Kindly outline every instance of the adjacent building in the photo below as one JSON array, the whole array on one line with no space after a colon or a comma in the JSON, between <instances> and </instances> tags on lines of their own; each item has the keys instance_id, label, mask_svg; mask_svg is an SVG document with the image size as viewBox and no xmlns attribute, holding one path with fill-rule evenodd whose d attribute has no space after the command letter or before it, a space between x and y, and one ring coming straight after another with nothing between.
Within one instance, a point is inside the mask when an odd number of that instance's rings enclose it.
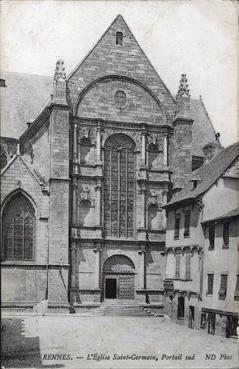
<instances>
[{"instance_id":1,"label":"adjacent building","mask_svg":"<svg viewBox=\"0 0 239 369\"><path fill-rule=\"evenodd\" d=\"M204 165L192 173L190 180L181 191L175 194L172 199L165 207L167 211L167 224L165 256L166 260L165 277L164 283L167 309L173 319L180 321L192 328L199 328L204 329L211 334L217 334L229 337L235 335L238 322L238 283L239 230L238 225L239 207L238 187L239 173L239 143L236 143L224 149L214 144L204 146L205 160Z\"/></svg>"}]
</instances>

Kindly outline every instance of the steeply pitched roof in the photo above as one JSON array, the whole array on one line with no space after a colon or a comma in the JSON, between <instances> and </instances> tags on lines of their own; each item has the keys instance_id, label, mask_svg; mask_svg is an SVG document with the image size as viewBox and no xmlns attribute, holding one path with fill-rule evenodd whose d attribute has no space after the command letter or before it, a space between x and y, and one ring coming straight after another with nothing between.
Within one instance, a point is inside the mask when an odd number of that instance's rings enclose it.
<instances>
[{"instance_id":1,"label":"steeply pitched roof","mask_svg":"<svg viewBox=\"0 0 239 369\"><path fill-rule=\"evenodd\" d=\"M170 206L179 202L191 199L195 199L199 196L207 191L222 175L226 170L234 161L239 155L239 142L237 142L222 150L209 162L205 164L201 167L192 173L192 179L199 179L200 181L195 189L192 189L192 183L189 182L180 192L176 193L172 200L164 207Z\"/></svg>"},{"instance_id":2,"label":"steeply pitched roof","mask_svg":"<svg viewBox=\"0 0 239 369\"><path fill-rule=\"evenodd\" d=\"M207 144L216 141L215 136L216 132L211 121L204 104L201 99L191 99L190 103L190 107L192 115L194 120L193 127L192 145L193 151L193 155L204 157L202 148Z\"/></svg>"},{"instance_id":3,"label":"steeply pitched roof","mask_svg":"<svg viewBox=\"0 0 239 369\"><path fill-rule=\"evenodd\" d=\"M234 209L217 217L209 219L201 223L207 223L213 221L217 221L225 219L233 218L239 216L239 207L238 207Z\"/></svg>"},{"instance_id":4,"label":"steeply pitched roof","mask_svg":"<svg viewBox=\"0 0 239 369\"><path fill-rule=\"evenodd\" d=\"M38 114L43 106L50 97L52 92L53 78L48 76L34 75L22 73L8 72L1 72L1 78L6 80L6 87L1 87L0 91L1 97L1 136L17 138L27 129L26 123L34 119Z\"/></svg>"}]
</instances>

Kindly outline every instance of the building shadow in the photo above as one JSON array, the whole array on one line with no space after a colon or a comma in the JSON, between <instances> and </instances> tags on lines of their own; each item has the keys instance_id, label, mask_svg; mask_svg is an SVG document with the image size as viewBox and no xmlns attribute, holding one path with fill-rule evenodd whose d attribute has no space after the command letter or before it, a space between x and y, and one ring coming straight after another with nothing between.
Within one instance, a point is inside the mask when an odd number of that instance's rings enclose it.
<instances>
[{"instance_id":1,"label":"building shadow","mask_svg":"<svg viewBox=\"0 0 239 369\"><path fill-rule=\"evenodd\" d=\"M1 323L1 367L8 368L61 368L65 366L62 364L57 364L43 365L41 358L40 346L39 337L26 337L24 333L24 320L20 318L12 319L2 318Z\"/></svg>"}]
</instances>

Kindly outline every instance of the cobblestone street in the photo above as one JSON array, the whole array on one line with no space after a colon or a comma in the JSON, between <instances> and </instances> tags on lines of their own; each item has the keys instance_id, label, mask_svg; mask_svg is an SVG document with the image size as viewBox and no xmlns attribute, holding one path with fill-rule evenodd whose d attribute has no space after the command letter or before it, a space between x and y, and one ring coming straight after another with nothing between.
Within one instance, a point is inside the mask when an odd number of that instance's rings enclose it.
<instances>
[{"instance_id":1,"label":"cobblestone street","mask_svg":"<svg viewBox=\"0 0 239 369\"><path fill-rule=\"evenodd\" d=\"M214 336L173 323L164 318L150 317L86 317L57 315L41 317L29 316L16 319L3 318L3 324L2 337L3 341L2 350L2 365L6 368L88 368L92 369L97 368L145 368L238 368L237 340ZM206 359L206 355L211 355Z\"/></svg>"}]
</instances>

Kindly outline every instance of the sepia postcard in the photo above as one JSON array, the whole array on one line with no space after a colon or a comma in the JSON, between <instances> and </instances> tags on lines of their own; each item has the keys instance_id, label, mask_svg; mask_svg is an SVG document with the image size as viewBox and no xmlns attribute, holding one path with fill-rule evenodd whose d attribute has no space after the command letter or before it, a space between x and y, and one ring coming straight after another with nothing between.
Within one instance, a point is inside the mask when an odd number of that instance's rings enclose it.
<instances>
[{"instance_id":1,"label":"sepia postcard","mask_svg":"<svg viewBox=\"0 0 239 369\"><path fill-rule=\"evenodd\" d=\"M238 113L238 2L218 0L94 1L41 0L18 1L2 0L1 5L1 59L0 82L1 110L0 154L1 216L1 368L132 369L202 368L238 369L239 247L239 156Z\"/></svg>"}]
</instances>

